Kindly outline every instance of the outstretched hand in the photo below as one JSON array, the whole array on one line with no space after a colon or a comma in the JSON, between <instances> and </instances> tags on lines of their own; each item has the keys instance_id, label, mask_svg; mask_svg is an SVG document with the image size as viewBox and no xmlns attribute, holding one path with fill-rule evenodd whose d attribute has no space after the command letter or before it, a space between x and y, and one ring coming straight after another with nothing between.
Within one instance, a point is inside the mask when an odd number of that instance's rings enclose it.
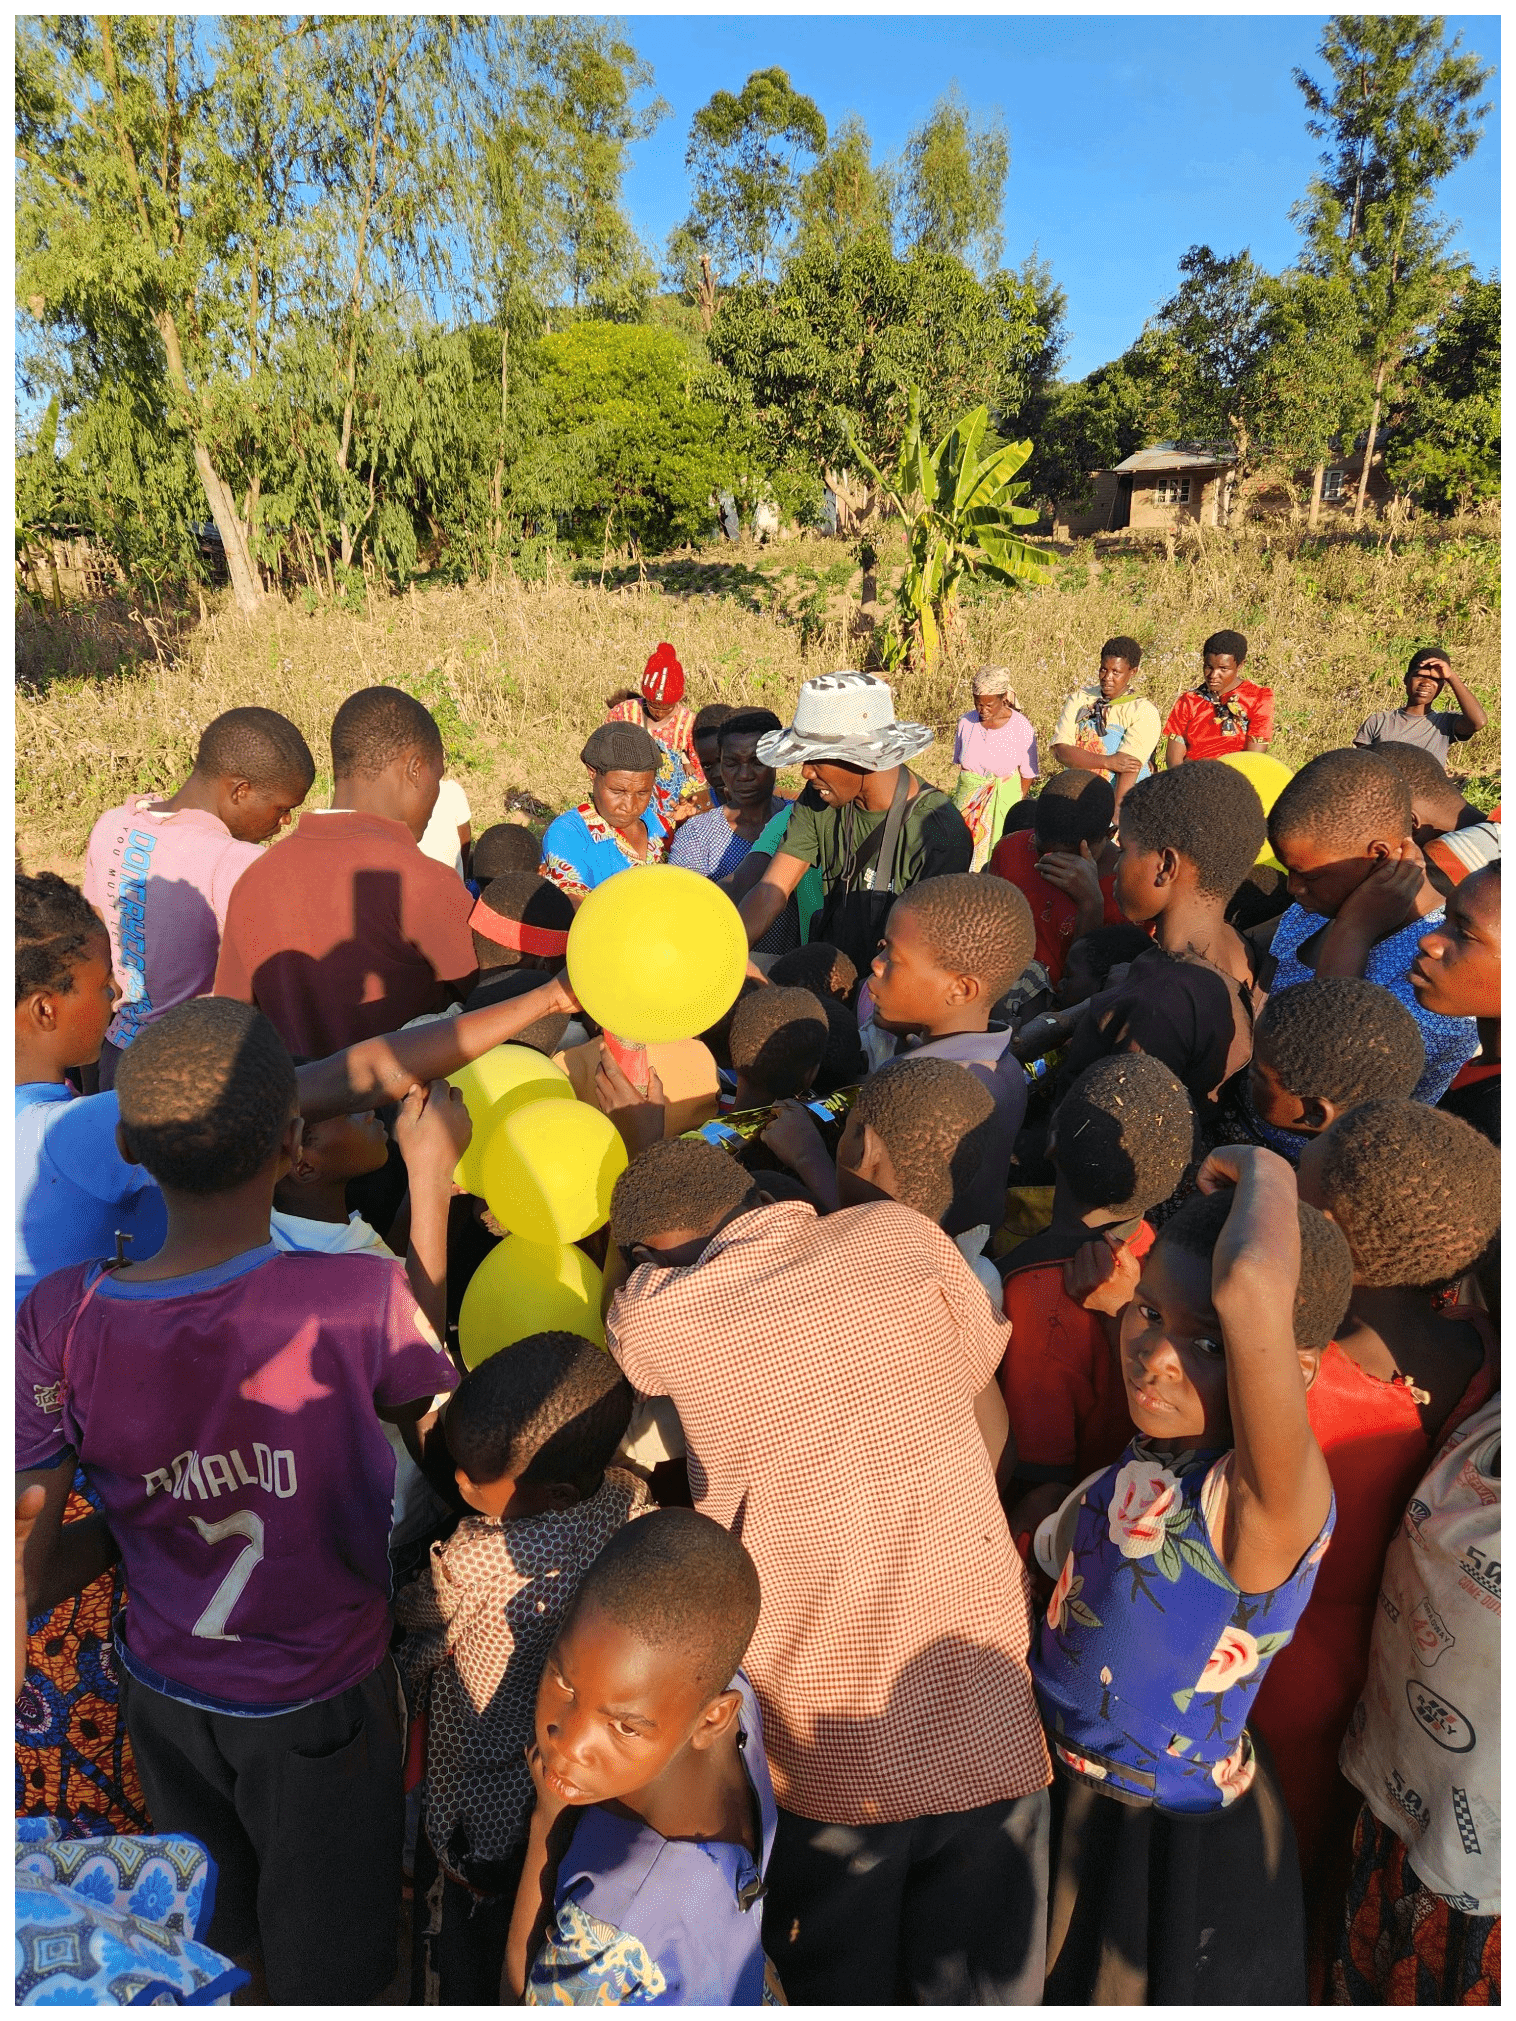
<instances>
[{"instance_id":1,"label":"outstretched hand","mask_svg":"<svg viewBox=\"0 0 1516 2021\"><path fill-rule=\"evenodd\" d=\"M394 1127L395 1140L414 1183L417 1173L433 1177L440 1171L449 1179L472 1137L472 1122L459 1090L444 1080L436 1080L425 1089L413 1085L400 1104Z\"/></svg>"}]
</instances>

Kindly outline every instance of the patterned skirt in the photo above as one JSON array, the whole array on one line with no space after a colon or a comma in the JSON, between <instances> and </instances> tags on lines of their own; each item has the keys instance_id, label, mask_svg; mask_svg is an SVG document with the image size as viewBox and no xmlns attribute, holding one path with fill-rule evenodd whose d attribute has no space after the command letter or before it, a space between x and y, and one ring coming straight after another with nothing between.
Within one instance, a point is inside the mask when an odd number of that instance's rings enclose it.
<instances>
[{"instance_id":1,"label":"patterned skirt","mask_svg":"<svg viewBox=\"0 0 1516 2021\"><path fill-rule=\"evenodd\" d=\"M1327 2004L1482 2005L1500 2004L1500 1917L1469 1914L1424 1886L1411 1866L1406 1845L1364 1805L1356 1824L1345 1922L1327 1993Z\"/></svg>"},{"instance_id":2,"label":"patterned skirt","mask_svg":"<svg viewBox=\"0 0 1516 2021\"><path fill-rule=\"evenodd\" d=\"M27 1672L16 1702L16 1815L57 1818L69 1838L148 1832L151 1827L124 1723L120 1719L111 1624L125 1597L119 1566L49 1613L28 1622ZM80 1521L94 1512L78 1474L63 1519Z\"/></svg>"}]
</instances>

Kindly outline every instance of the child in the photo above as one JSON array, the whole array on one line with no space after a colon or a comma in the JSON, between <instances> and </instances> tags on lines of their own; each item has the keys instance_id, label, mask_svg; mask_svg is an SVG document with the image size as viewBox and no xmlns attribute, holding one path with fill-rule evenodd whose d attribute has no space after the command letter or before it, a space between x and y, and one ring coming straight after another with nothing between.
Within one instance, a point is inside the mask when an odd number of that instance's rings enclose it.
<instances>
[{"instance_id":1,"label":"child","mask_svg":"<svg viewBox=\"0 0 1516 2021\"><path fill-rule=\"evenodd\" d=\"M1476 1048L1473 1020L1442 1017L1418 1007L1408 975L1421 938L1443 920L1442 900L1424 874L1423 861L1411 837L1411 791L1391 764L1372 751L1336 748L1313 759L1286 785L1269 816L1270 846L1288 870L1292 906L1277 923L1270 942L1272 991L1318 976L1360 976L1392 991L1416 1019L1426 1053L1426 1067L1415 1091L1417 1100L1435 1104Z\"/></svg>"},{"instance_id":2,"label":"child","mask_svg":"<svg viewBox=\"0 0 1516 2021\"><path fill-rule=\"evenodd\" d=\"M1299 1161L1300 1197L1327 1212L1344 1233L1353 1261L1352 1305L1323 1358L1310 1401L1311 1424L1333 1477L1339 1524L1313 1602L1258 1702L1256 1720L1274 1752L1308 1876L1335 1934L1350 1827L1358 1802L1336 1771L1337 1750L1364 1682L1382 1562L1408 1496L1445 1431L1482 1404L1496 1385L1496 1346L1485 1312L1448 1301L1452 1285L1477 1262L1500 1227L1499 1153L1468 1125L1413 1100L1361 1104L1309 1142Z\"/></svg>"},{"instance_id":3,"label":"child","mask_svg":"<svg viewBox=\"0 0 1516 2021\"><path fill-rule=\"evenodd\" d=\"M1028 902L1035 925L1034 959L1041 965L1052 988L1058 984L1070 943L1102 924L1120 924L1123 918L1114 898L1113 871L1099 861L1110 836L1115 802L1111 787L1102 776L1072 770L1052 777L1034 803L1033 827L1008 833L994 851L989 867L994 876L1016 885Z\"/></svg>"},{"instance_id":4,"label":"child","mask_svg":"<svg viewBox=\"0 0 1516 2021\"><path fill-rule=\"evenodd\" d=\"M1053 754L1067 769L1106 774L1113 787L1117 809L1132 784L1151 773L1152 762L1162 731L1158 711L1147 697L1128 693L1141 664L1142 650L1136 639L1123 635L1108 639L1101 648L1096 681L1068 697L1054 733Z\"/></svg>"},{"instance_id":5,"label":"child","mask_svg":"<svg viewBox=\"0 0 1516 2021\"><path fill-rule=\"evenodd\" d=\"M684 701L685 677L672 645L661 641L646 662L639 692L622 689L607 699L608 722L630 724L645 730L656 745L657 757L654 793L659 818L666 829L676 828L681 818L692 813L708 791L708 777L695 751L693 736L695 716Z\"/></svg>"},{"instance_id":6,"label":"child","mask_svg":"<svg viewBox=\"0 0 1516 2021\"><path fill-rule=\"evenodd\" d=\"M737 1078L731 1109L741 1112L800 1096L812 1087L829 1043L830 1026L821 1002L808 990L768 986L756 989L738 1003L729 1028L729 1056Z\"/></svg>"},{"instance_id":7,"label":"child","mask_svg":"<svg viewBox=\"0 0 1516 2021\"><path fill-rule=\"evenodd\" d=\"M808 989L824 1000L827 996L842 1004L851 1004L858 981L858 971L851 959L834 945L824 942L814 942L778 956L768 968L770 984Z\"/></svg>"},{"instance_id":8,"label":"child","mask_svg":"<svg viewBox=\"0 0 1516 2021\"><path fill-rule=\"evenodd\" d=\"M428 710L401 690L372 686L347 698L332 723L333 806L330 810L308 811L281 847L266 853L239 881L229 904L215 978L216 995L258 1004L297 1058L318 1058L437 1010L472 979L475 962L467 921L471 897L454 871L422 854L417 845L431 818L444 768L442 738Z\"/></svg>"},{"instance_id":9,"label":"child","mask_svg":"<svg viewBox=\"0 0 1516 2021\"><path fill-rule=\"evenodd\" d=\"M724 804L725 796L720 774L719 730L725 721L738 712L734 705L719 702L706 705L695 713L692 730L692 739L695 757L708 787L713 807Z\"/></svg>"},{"instance_id":10,"label":"child","mask_svg":"<svg viewBox=\"0 0 1516 2021\"><path fill-rule=\"evenodd\" d=\"M168 1236L151 1262L74 1266L42 1281L17 1318L16 1389L18 1488L41 1482L48 1495L28 1552L28 1598L34 1609L77 1589L120 1550L130 1600L115 1643L126 1719L148 1808L159 1831L196 1836L217 1860L220 1887L207 1942L235 1957L259 1941L274 2002L368 2000L391 1978L399 1914L402 1732L390 1638L388 1535L393 1465L379 1415L413 1429L455 1375L401 1268L368 1256L282 1254L268 1241L272 1193L299 1140L295 1071L275 1030L258 1012L224 1000L198 999L147 1026L124 1057L118 1079L121 1151L156 1177L167 1205ZM449 1173L467 1139L467 1116L432 1094L416 1119L430 1169ZM60 1526L76 1454L106 1519ZM445 1257L431 1252L432 1280L441 1287Z\"/></svg>"},{"instance_id":11,"label":"child","mask_svg":"<svg viewBox=\"0 0 1516 2021\"><path fill-rule=\"evenodd\" d=\"M777 1820L757 1702L740 1665L759 1617L760 1591L754 1563L737 1538L693 1510L659 1510L618 1531L591 1566L542 1669L530 1762L536 1794L527 1860L511 1928L507 1972L509 1997L535 2005L596 2004L763 2005L769 1978L762 1943L762 1896Z\"/></svg>"},{"instance_id":12,"label":"child","mask_svg":"<svg viewBox=\"0 0 1516 2021\"><path fill-rule=\"evenodd\" d=\"M495 877L475 901L469 920L480 978L465 1000L464 1009L471 1010L510 1000L539 988L546 977L562 970L574 908L564 892L536 872L518 870ZM566 1044L567 1016L550 1017L518 1036L517 1042L531 1045L550 1055ZM567 1043L583 1043L582 1027Z\"/></svg>"},{"instance_id":13,"label":"child","mask_svg":"<svg viewBox=\"0 0 1516 2021\"><path fill-rule=\"evenodd\" d=\"M1167 768L1173 769L1188 760L1216 759L1233 752L1266 750L1273 734L1274 695L1271 688L1243 679L1241 670L1249 649L1244 635L1226 629L1208 638L1202 646L1202 680L1176 701L1165 724Z\"/></svg>"},{"instance_id":14,"label":"child","mask_svg":"<svg viewBox=\"0 0 1516 2021\"><path fill-rule=\"evenodd\" d=\"M1449 776L1431 752L1404 742L1380 742L1374 749L1404 780L1412 797L1412 838L1425 857L1428 878L1443 898L1469 874L1500 858L1501 827L1465 798L1457 781Z\"/></svg>"},{"instance_id":15,"label":"child","mask_svg":"<svg viewBox=\"0 0 1516 2021\"><path fill-rule=\"evenodd\" d=\"M1163 1226L1121 1322L1120 1361L1135 1435L1122 1460L1085 1484L1038 1533L1038 1559L1059 1575L1033 1654L1033 1675L1056 1761L1046 2004L1208 2005L1305 2001L1304 1930L1299 1869L1271 1766L1246 1726L1257 1685L1305 1606L1334 1525L1332 1484L1307 1416L1307 1383L1348 1299L1352 1266L1340 1231L1298 1201L1290 1168L1266 1150L1229 1148L1212 1155L1201 1172L1202 1191Z\"/></svg>"},{"instance_id":16,"label":"child","mask_svg":"<svg viewBox=\"0 0 1516 2021\"><path fill-rule=\"evenodd\" d=\"M1444 770L1452 743L1469 740L1485 727L1487 719L1482 706L1452 670L1447 654L1438 646L1414 652L1404 677L1406 701L1399 709L1376 712L1366 719L1352 738L1355 746L1374 748L1395 741L1427 751ZM1455 711L1434 711L1432 707L1446 685L1460 707Z\"/></svg>"},{"instance_id":17,"label":"child","mask_svg":"<svg viewBox=\"0 0 1516 2021\"><path fill-rule=\"evenodd\" d=\"M121 1053L144 1025L176 1004L210 992L232 889L310 790L316 768L297 726L272 710L250 707L226 711L203 730L190 778L171 796L137 795L99 817L90 834L83 881L84 894L106 922L123 997L100 1052L100 1087L110 1088Z\"/></svg>"},{"instance_id":18,"label":"child","mask_svg":"<svg viewBox=\"0 0 1516 2021\"><path fill-rule=\"evenodd\" d=\"M1059 1008L1069 1009L1085 1002L1124 976L1131 962L1151 948L1152 936L1143 928L1124 921L1118 925L1102 925L1081 936L1069 946L1055 998Z\"/></svg>"},{"instance_id":19,"label":"child","mask_svg":"<svg viewBox=\"0 0 1516 2021\"><path fill-rule=\"evenodd\" d=\"M652 1506L643 1482L609 1464L629 1424L633 1394L609 1356L577 1335L550 1332L530 1336L466 1374L440 1421L460 1494L473 1511L447 1541L435 1544L423 1577L400 1592L395 1610L406 1635L397 1655L413 1717L426 1720L426 1850L419 1865L412 1998L419 2004L493 2004L498 1998L510 1918L524 1857L534 1792L526 1756L543 1659L572 1604L585 1571L617 1529Z\"/></svg>"},{"instance_id":20,"label":"child","mask_svg":"<svg viewBox=\"0 0 1516 2021\"><path fill-rule=\"evenodd\" d=\"M1029 1489L1050 1481L1068 1485L1115 1460L1131 1433L1114 1332L1155 1236L1143 1215L1173 1195L1193 1157L1194 1113L1184 1089L1161 1062L1136 1053L1100 1061L1079 1077L1054 1114L1046 1149L1055 1177L1051 1224L1017 1245L1003 1271L1003 1308L1013 1330L999 1379L1016 1440L1015 1479Z\"/></svg>"},{"instance_id":21,"label":"child","mask_svg":"<svg viewBox=\"0 0 1516 2021\"><path fill-rule=\"evenodd\" d=\"M1424 1010L1446 1016L1474 1016L1479 1040L1479 1052L1458 1075L1438 1106L1470 1123L1498 1147L1500 1140L1501 1037L1501 869L1498 862L1468 878L1448 899L1444 921L1423 938L1409 974L1417 1003Z\"/></svg>"},{"instance_id":22,"label":"child","mask_svg":"<svg viewBox=\"0 0 1516 2021\"><path fill-rule=\"evenodd\" d=\"M927 879L900 897L885 924L882 950L873 962L869 984L873 1002L873 1059L903 1044L913 1057L934 1057L967 1066L986 1084L995 1100L996 1122L978 1181L964 1191L948 1232L956 1235L975 1225L1000 1226L1013 1147L1026 1113L1027 1076L1010 1047L1009 1027L990 1030L992 1011L1028 965L1033 941L1032 919L1022 893L1001 879L962 873Z\"/></svg>"},{"instance_id":23,"label":"child","mask_svg":"<svg viewBox=\"0 0 1516 2021\"><path fill-rule=\"evenodd\" d=\"M1357 978L1335 977L1295 984L1271 994L1255 1026L1252 1058L1233 1107L1248 1141L1260 1142L1295 1164L1308 1141L1330 1127L1338 1116L1368 1100L1409 1098L1425 1069L1425 1052L1414 1020L1390 991Z\"/></svg>"},{"instance_id":24,"label":"child","mask_svg":"<svg viewBox=\"0 0 1516 2021\"><path fill-rule=\"evenodd\" d=\"M541 859L541 842L531 828L519 822L508 821L496 824L485 830L473 844L470 869L472 882L481 890L497 878L515 872L537 872Z\"/></svg>"}]
</instances>

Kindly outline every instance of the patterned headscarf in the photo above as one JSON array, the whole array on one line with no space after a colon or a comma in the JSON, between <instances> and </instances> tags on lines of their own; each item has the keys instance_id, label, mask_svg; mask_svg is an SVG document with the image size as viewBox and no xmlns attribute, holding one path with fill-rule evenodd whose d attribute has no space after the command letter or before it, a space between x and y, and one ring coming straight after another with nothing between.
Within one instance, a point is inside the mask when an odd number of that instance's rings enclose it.
<instances>
[{"instance_id":1,"label":"patterned headscarf","mask_svg":"<svg viewBox=\"0 0 1516 2021\"><path fill-rule=\"evenodd\" d=\"M1011 671L1002 666L983 666L972 676L972 690L975 695L1005 696L1014 710L1019 706L1011 682Z\"/></svg>"}]
</instances>

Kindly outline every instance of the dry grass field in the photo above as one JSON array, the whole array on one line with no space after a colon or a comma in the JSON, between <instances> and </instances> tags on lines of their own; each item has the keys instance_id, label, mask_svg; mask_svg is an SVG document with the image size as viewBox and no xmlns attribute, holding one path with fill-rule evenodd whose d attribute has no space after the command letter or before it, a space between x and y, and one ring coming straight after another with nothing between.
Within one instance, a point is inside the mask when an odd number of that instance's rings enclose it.
<instances>
[{"instance_id":1,"label":"dry grass field","mask_svg":"<svg viewBox=\"0 0 1516 2021\"><path fill-rule=\"evenodd\" d=\"M799 683L813 673L859 662L858 571L841 542L801 538L772 546L722 545L599 576L555 567L545 582L418 588L353 610L275 605L249 621L219 598L202 613L146 620L113 603L17 610L17 849L24 866L77 874L94 816L130 791L173 787L187 772L200 726L223 708L255 702L294 718L322 763L332 711L353 688L379 681L401 684L432 707L473 805L475 832L500 816L505 792L522 786L557 808L578 797L583 776L575 756L613 688L634 682L652 645L670 638L685 665L690 701L758 702L787 718ZM1293 532L1193 533L1171 547L1084 543L1054 560L1052 583L1032 593L971 593L949 656L931 675L909 674L897 681L897 711L940 730L919 769L942 784L950 781L951 726L968 702L969 671L987 660L1013 667L1018 696L1046 744L1064 695L1092 672L1102 639L1126 631L1144 644L1143 685L1162 711L1198 673L1200 640L1223 625L1243 630L1252 642L1248 672L1277 691L1277 753L1293 766L1349 737L1367 712L1397 703L1404 664L1417 645L1441 644L1490 709L1490 727L1454 758L1486 805L1499 789L1499 533L1493 516L1308 540Z\"/></svg>"}]
</instances>

